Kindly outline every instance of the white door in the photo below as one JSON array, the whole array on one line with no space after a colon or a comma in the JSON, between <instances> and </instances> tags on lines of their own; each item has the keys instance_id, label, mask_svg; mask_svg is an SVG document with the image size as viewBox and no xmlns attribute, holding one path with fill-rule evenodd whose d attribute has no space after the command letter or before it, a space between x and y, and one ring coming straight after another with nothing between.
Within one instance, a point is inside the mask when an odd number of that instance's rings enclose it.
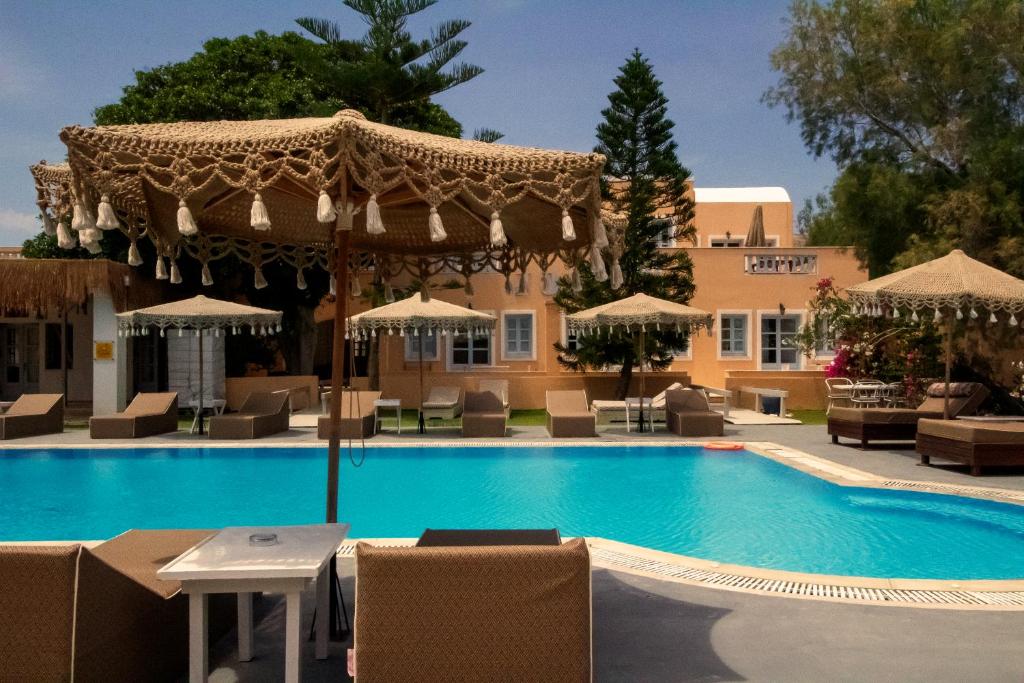
<instances>
[{"instance_id":1,"label":"white door","mask_svg":"<svg viewBox=\"0 0 1024 683\"><path fill-rule=\"evenodd\" d=\"M800 353L796 343L796 337L801 319L799 315L763 315L761 319L761 369L770 370L797 370L801 368Z\"/></svg>"},{"instance_id":2,"label":"white door","mask_svg":"<svg viewBox=\"0 0 1024 683\"><path fill-rule=\"evenodd\" d=\"M0 378L0 396L4 400L13 400L25 393L37 393L39 386L39 325L34 323L3 325L1 337L3 366Z\"/></svg>"}]
</instances>

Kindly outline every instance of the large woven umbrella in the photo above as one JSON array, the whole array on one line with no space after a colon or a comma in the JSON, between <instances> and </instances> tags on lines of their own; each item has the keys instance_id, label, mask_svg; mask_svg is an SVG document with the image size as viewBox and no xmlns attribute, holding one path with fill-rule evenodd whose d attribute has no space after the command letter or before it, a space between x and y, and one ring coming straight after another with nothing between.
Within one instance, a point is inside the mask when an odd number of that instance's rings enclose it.
<instances>
[{"instance_id":1,"label":"large woven umbrella","mask_svg":"<svg viewBox=\"0 0 1024 683\"><path fill-rule=\"evenodd\" d=\"M192 122L65 128L60 134L68 149L68 167L39 164L32 169L45 228L57 235L62 245L95 248L103 230L120 229L131 240L130 263L142 264L136 241L147 237L156 248L155 276L175 282L182 278L176 260L188 255L202 262L204 284L214 280L209 265L229 254L252 265L255 287L267 286L261 268L274 261L295 267L297 288L305 288L304 271L318 267L331 271L337 293L332 385L342 387L344 321L350 268L371 271L385 282L403 272L422 282L443 271L457 271L465 277L486 270L511 275L535 263L545 270L557 257L572 267L587 260L600 281L608 276L602 252L609 244L600 215L600 175L605 161L602 156L484 143L410 131L368 121L358 112L346 109L332 117L261 121ZM327 522L336 522L341 391L333 391L328 456Z\"/></svg>"},{"instance_id":2,"label":"large woven umbrella","mask_svg":"<svg viewBox=\"0 0 1024 683\"><path fill-rule=\"evenodd\" d=\"M673 328L679 332L688 331L695 332L702 328L710 331L713 323L711 313L690 306L653 297L641 293L626 298L574 313L566 316L568 331L590 334L596 333L601 329L622 329L638 333L639 341L638 357L640 372L640 391L639 430L643 431L644 417L643 413L644 377L643 351L645 347L645 336L648 329Z\"/></svg>"},{"instance_id":3,"label":"large woven umbrella","mask_svg":"<svg viewBox=\"0 0 1024 683\"><path fill-rule=\"evenodd\" d=\"M763 211L763 205L758 205L754 211L751 224L744 243L745 247L764 247L768 246L764 228Z\"/></svg>"},{"instance_id":4,"label":"large woven umbrella","mask_svg":"<svg viewBox=\"0 0 1024 683\"><path fill-rule=\"evenodd\" d=\"M921 310L932 315L936 323L945 323L945 385L944 418L949 419L949 387L952 358L952 339L956 320L986 318L990 324L1007 324L1014 327L1019 324L1018 316L1024 313L1024 281L971 258L958 249L940 258L847 288L851 300L864 314L881 315L890 312L896 318L909 312L912 320L919 320Z\"/></svg>"},{"instance_id":5,"label":"large woven umbrella","mask_svg":"<svg viewBox=\"0 0 1024 683\"><path fill-rule=\"evenodd\" d=\"M425 432L423 413L424 390L423 349L425 337L437 335L444 336L460 333L481 333L493 330L496 322L495 316L483 313L429 297L425 289L422 294L418 293L408 298L348 318L346 337L350 335L366 339L385 332L390 336L397 332L400 337L411 335L418 337L419 369L419 411L418 428L420 434Z\"/></svg>"},{"instance_id":6,"label":"large woven umbrella","mask_svg":"<svg viewBox=\"0 0 1024 683\"><path fill-rule=\"evenodd\" d=\"M282 314L271 310L214 299L200 295L192 298L117 314L119 335L135 336L148 334L150 328L158 328L160 336L165 336L167 329L177 330L180 337L184 330L195 331L198 341L199 390L197 402L198 432L204 434L203 412L204 380L203 338L206 332L212 330L215 337L222 332L238 334L247 330L254 335L267 335L280 331Z\"/></svg>"}]
</instances>

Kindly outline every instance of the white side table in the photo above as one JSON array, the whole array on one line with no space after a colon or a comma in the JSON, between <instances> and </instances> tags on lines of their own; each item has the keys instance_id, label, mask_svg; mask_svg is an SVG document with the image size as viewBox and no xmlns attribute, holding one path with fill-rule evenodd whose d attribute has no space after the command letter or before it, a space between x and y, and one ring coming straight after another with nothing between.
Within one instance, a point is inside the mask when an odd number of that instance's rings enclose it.
<instances>
[{"instance_id":1,"label":"white side table","mask_svg":"<svg viewBox=\"0 0 1024 683\"><path fill-rule=\"evenodd\" d=\"M392 409L396 411L397 433L401 435L401 429L402 411L400 399L379 399L374 402L375 410L375 431L380 432L381 417L380 413L381 409Z\"/></svg>"},{"instance_id":2,"label":"white side table","mask_svg":"<svg viewBox=\"0 0 1024 683\"><path fill-rule=\"evenodd\" d=\"M204 411L211 410L214 415L222 415L226 406L226 400L222 399L204 399L203 404ZM200 415L199 410L198 400L191 400L188 405L195 415L190 430L190 434L196 433L198 429L198 424Z\"/></svg>"},{"instance_id":3,"label":"white side table","mask_svg":"<svg viewBox=\"0 0 1024 683\"><path fill-rule=\"evenodd\" d=\"M630 432L631 418L631 409L638 411L638 422L639 420L639 410L642 404L645 420L649 425L648 431L654 432L654 425L652 407L652 398L646 397L642 398L638 397L628 397L625 399L626 411L626 420L627 432Z\"/></svg>"},{"instance_id":4,"label":"white side table","mask_svg":"<svg viewBox=\"0 0 1024 683\"><path fill-rule=\"evenodd\" d=\"M238 593L238 649L240 661L251 661L253 653L252 593L257 592L280 592L286 594L285 637L285 670L283 679L288 683L298 683L300 679L300 641L301 595L312 581L316 581L317 620L315 650L317 659L327 659L329 632L330 560L348 534L349 524L323 524L315 525L267 527L228 527L195 546L159 570L157 578L181 581L182 591L189 597L189 683L206 683L208 672L208 595L212 593ZM273 545L252 545L249 537L254 534L277 534L277 543Z\"/></svg>"}]
</instances>

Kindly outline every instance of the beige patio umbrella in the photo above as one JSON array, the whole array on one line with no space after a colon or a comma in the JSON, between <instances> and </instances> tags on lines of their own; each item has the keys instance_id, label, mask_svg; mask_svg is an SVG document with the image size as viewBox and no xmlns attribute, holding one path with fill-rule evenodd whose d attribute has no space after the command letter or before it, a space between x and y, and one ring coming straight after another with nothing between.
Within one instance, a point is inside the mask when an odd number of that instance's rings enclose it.
<instances>
[{"instance_id":1,"label":"beige patio umbrella","mask_svg":"<svg viewBox=\"0 0 1024 683\"><path fill-rule=\"evenodd\" d=\"M640 293L632 296L571 314L566 317L568 331L591 335L602 329L624 329L639 334L639 350L638 354L640 373L640 393L639 430L643 431L644 367L643 352L645 345L645 336L648 329L672 328L680 332L686 331L695 332L703 328L710 331L714 322L711 313L690 306L653 297Z\"/></svg>"},{"instance_id":2,"label":"beige patio umbrella","mask_svg":"<svg viewBox=\"0 0 1024 683\"><path fill-rule=\"evenodd\" d=\"M32 168L39 206L47 225L65 246L95 247L104 230L120 229L130 240L129 260L134 266L143 263L136 241L146 238L156 247L155 277L180 282L177 260L188 255L201 263L204 284L213 282L211 264L229 254L252 266L255 287L268 286L261 269L270 262L284 263L296 269L296 288L305 288L304 271L322 267L334 276L336 299L332 386L343 386L343 339L350 271L371 271L385 283L402 272L421 281L453 269L467 279L484 270L509 276L535 263L545 270L558 258L574 268L587 261L600 281L608 277L603 253L609 243L600 215L600 175L605 161L602 156L461 140L402 129L368 121L360 112L345 109L332 117L279 120L192 122L66 128L60 133L68 152L68 167L40 163ZM337 521L341 391L333 391L328 451L327 522Z\"/></svg>"},{"instance_id":3,"label":"beige patio umbrella","mask_svg":"<svg viewBox=\"0 0 1024 683\"><path fill-rule=\"evenodd\" d=\"M149 328L157 328L161 337L165 336L168 329L176 330L180 337L185 330L194 331L198 339L199 390L197 402L198 432L204 434L203 410L204 392L204 376L203 339L206 332L212 330L214 336L220 336L221 332L235 334L248 332L254 335L271 335L281 330L281 312L206 297L200 295L192 298L153 306L117 314L119 336L132 336L149 335Z\"/></svg>"},{"instance_id":4,"label":"beige patio umbrella","mask_svg":"<svg viewBox=\"0 0 1024 683\"><path fill-rule=\"evenodd\" d=\"M419 338L418 350L419 356L419 408L418 431L424 434L425 428L422 408L424 398L423 341L426 336L446 336L461 333L480 334L493 331L496 323L495 316L479 312L430 297L425 288L422 293L415 294L408 298L352 316L347 322L346 339L350 335L367 340L382 332L392 337L396 332L401 337L412 335Z\"/></svg>"},{"instance_id":5,"label":"beige patio umbrella","mask_svg":"<svg viewBox=\"0 0 1024 683\"><path fill-rule=\"evenodd\" d=\"M850 299L863 314L880 315L890 312L896 318L909 312L912 320L919 320L921 310L932 315L936 323L945 323L945 369L946 397L944 403L944 418L949 420L949 404L948 389L952 359L952 340L955 322L959 320L987 319L988 324L1005 324L1015 327L1019 325L1018 316L1024 313L1024 281L971 258L958 249L940 258L847 288Z\"/></svg>"},{"instance_id":6,"label":"beige patio umbrella","mask_svg":"<svg viewBox=\"0 0 1024 683\"><path fill-rule=\"evenodd\" d=\"M764 247L768 246L765 234L763 215L763 205L757 205L753 214L752 221L745 240L744 246L749 247Z\"/></svg>"}]
</instances>

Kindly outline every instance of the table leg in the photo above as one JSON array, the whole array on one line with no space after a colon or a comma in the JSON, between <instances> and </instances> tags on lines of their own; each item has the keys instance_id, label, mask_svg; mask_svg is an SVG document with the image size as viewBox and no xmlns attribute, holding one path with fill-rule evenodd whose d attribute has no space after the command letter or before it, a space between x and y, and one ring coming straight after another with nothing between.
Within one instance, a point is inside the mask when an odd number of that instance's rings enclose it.
<instances>
[{"instance_id":1,"label":"table leg","mask_svg":"<svg viewBox=\"0 0 1024 683\"><path fill-rule=\"evenodd\" d=\"M238 655L239 662L250 662L253 658L253 643L254 639L253 626L253 593L237 593L238 604L237 609Z\"/></svg>"},{"instance_id":2,"label":"table leg","mask_svg":"<svg viewBox=\"0 0 1024 683\"><path fill-rule=\"evenodd\" d=\"M199 414L198 407L193 409L194 414L194 418L190 430L190 434L196 434L198 426Z\"/></svg>"},{"instance_id":3,"label":"table leg","mask_svg":"<svg viewBox=\"0 0 1024 683\"><path fill-rule=\"evenodd\" d=\"M207 611L208 596L203 593L189 593L189 683L203 683L207 682L208 662L207 636L208 630L208 616Z\"/></svg>"},{"instance_id":4,"label":"table leg","mask_svg":"<svg viewBox=\"0 0 1024 683\"><path fill-rule=\"evenodd\" d=\"M780 397L780 418L785 418L786 416L785 401L785 397Z\"/></svg>"},{"instance_id":5,"label":"table leg","mask_svg":"<svg viewBox=\"0 0 1024 683\"><path fill-rule=\"evenodd\" d=\"M316 579L316 606L318 618L316 623L315 646L315 655L317 659L326 659L328 655L328 647L330 632L330 606L331 578L330 564L328 564Z\"/></svg>"},{"instance_id":6,"label":"table leg","mask_svg":"<svg viewBox=\"0 0 1024 683\"><path fill-rule=\"evenodd\" d=\"M300 683L300 630L301 608L301 592L295 591L286 594L285 650L285 675L284 679L286 683ZM320 614L320 621L329 621L329 616L325 614Z\"/></svg>"}]
</instances>

